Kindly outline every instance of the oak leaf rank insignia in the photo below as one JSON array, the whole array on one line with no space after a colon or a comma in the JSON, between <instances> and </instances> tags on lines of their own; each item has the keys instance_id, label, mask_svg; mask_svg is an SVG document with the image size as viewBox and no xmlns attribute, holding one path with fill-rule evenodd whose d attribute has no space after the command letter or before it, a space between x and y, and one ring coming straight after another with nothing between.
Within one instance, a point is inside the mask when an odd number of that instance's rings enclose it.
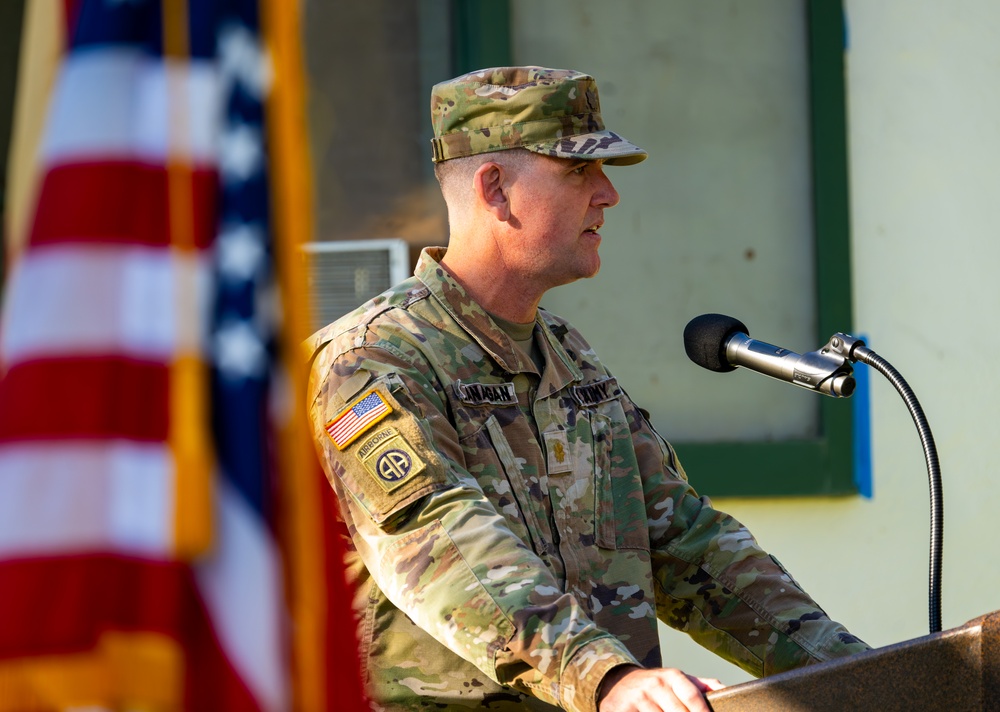
<instances>
[{"instance_id":1,"label":"oak leaf rank insignia","mask_svg":"<svg viewBox=\"0 0 1000 712\"><path fill-rule=\"evenodd\" d=\"M574 468L574 461L567 437L563 430L544 432L543 436L547 452L548 475L572 472Z\"/></svg>"}]
</instances>

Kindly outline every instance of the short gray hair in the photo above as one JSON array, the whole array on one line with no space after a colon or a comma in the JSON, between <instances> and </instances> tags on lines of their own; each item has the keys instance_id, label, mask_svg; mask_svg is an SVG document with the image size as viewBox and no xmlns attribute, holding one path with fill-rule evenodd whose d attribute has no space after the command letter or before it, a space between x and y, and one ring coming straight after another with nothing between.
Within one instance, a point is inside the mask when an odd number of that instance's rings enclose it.
<instances>
[{"instance_id":1,"label":"short gray hair","mask_svg":"<svg viewBox=\"0 0 1000 712\"><path fill-rule=\"evenodd\" d=\"M537 154L523 148L513 148L504 150L491 152L445 160L434 165L434 172L446 201L453 197L462 199L461 189L470 185L473 176L480 166L488 162L493 162L515 172L520 171L524 164Z\"/></svg>"}]
</instances>

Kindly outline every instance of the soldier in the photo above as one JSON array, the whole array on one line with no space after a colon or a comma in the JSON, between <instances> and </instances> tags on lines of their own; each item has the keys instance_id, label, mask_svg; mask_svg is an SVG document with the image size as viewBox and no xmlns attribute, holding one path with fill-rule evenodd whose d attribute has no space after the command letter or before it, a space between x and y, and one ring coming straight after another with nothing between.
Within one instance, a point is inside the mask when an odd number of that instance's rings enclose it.
<instances>
[{"instance_id":1,"label":"soldier","mask_svg":"<svg viewBox=\"0 0 1000 712\"><path fill-rule=\"evenodd\" d=\"M695 493L676 456L578 331L538 305L547 289L597 274L604 213L620 200L603 167L645 160L645 151L603 127L594 79L578 72L529 67L478 70L432 89L433 159L449 213L449 247L425 249L413 277L313 335L309 409L319 451L352 540L348 574L355 583L362 659L373 709L708 710L703 693L722 684L661 667L657 617L758 677L866 650L867 646L827 616L741 524Z\"/></svg>"}]
</instances>

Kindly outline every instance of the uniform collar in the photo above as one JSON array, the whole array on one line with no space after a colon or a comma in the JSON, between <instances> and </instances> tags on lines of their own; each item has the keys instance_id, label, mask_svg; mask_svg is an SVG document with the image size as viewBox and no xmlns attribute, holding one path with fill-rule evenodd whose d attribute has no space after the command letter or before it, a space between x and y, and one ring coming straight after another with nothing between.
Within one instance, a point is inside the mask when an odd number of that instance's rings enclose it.
<instances>
[{"instance_id":1,"label":"uniform collar","mask_svg":"<svg viewBox=\"0 0 1000 712\"><path fill-rule=\"evenodd\" d=\"M442 247L429 247L422 250L414 275L423 283L455 320L475 341L486 352L508 373L530 372L537 373L536 367L489 315L446 270L440 263L447 249ZM536 313L536 323L540 325L544 337L546 366L540 390L554 391L582 378L582 373L552 334L540 315Z\"/></svg>"}]
</instances>

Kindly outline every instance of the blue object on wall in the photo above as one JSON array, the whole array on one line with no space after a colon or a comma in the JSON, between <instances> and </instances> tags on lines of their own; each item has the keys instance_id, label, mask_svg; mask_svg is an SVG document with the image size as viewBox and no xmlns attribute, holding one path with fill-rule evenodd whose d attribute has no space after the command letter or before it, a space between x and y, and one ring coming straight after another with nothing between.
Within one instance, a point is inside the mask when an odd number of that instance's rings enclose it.
<instances>
[{"instance_id":1,"label":"blue object on wall","mask_svg":"<svg viewBox=\"0 0 1000 712\"><path fill-rule=\"evenodd\" d=\"M871 500L873 496L873 485L871 451L870 375L870 366L856 364L854 374L856 388L852 398L853 418L854 468L854 481L860 495ZM859 338L869 344L868 338L861 334Z\"/></svg>"}]
</instances>

